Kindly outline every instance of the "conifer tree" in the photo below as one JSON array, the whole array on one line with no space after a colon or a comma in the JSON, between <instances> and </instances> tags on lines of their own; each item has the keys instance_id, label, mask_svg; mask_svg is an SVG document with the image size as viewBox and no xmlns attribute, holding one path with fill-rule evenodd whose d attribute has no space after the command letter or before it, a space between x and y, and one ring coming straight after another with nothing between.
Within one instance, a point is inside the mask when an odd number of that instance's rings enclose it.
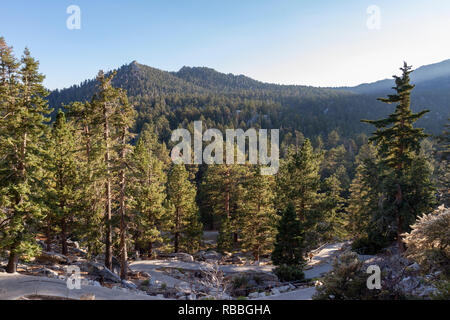
<instances>
[{"instance_id":1,"label":"conifer tree","mask_svg":"<svg viewBox=\"0 0 450 320\"><path fill-rule=\"evenodd\" d=\"M119 178L119 204L120 226L120 266L121 264L120 275L122 279L127 279L127 222L128 220L127 213L130 206L127 195L127 184L129 163L129 159L127 155L131 149L130 140L134 135L130 133L130 129L134 124L135 112L132 106L129 102L125 91L120 89L117 90L118 98L118 105L115 111L115 118L113 124L116 128L117 144L117 153L116 170L118 170Z\"/></svg>"},{"instance_id":2,"label":"conifer tree","mask_svg":"<svg viewBox=\"0 0 450 320\"><path fill-rule=\"evenodd\" d=\"M68 255L67 236L71 230L71 226L77 207L77 203L80 199L79 188L80 184L77 165L75 157L75 144L72 127L66 120L64 112L60 110L57 115L49 138L48 149L48 159L46 168L47 170L45 180L47 184L48 209L47 218L47 241L49 246L51 238L51 230L53 225L58 225L60 230L61 250L61 254Z\"/></svg>"},{"instance_id":3,"label":"conifer tree","mask_svg":"<svg viewBox=\"0 0 450 320\"><path fill-rule=\"evenodd\" d=\"M221 221L220 234L218 241L219 250L224 251L230 250L234 247L237 247L241 228L243 209L243 199L244 193L243 186L247 178L248 172L248 166L237 164L225 164L219 165L216 164L208 166L206 173L201 186L201 191L213 212L215 216L220 217Z\"/></svg>"},{"instance_id":4,"label":"conifer tree","mask_svg":"<svg viewBox=\"0 0 450 320\"><path fill-rule=\"evenodd\" d=\"M252 253L255 260L259 260L261 254L272 251L276 230L277 217L274 205L274 194L273 192L275 185L274 177L262 175L259 166L254 166L251 170L250 175L245 185L244 208L244 212L242 226L242 248Z\"/></svg>"},{"instance_id":5,"label":"conifer tree","mask_svg":"<svg viewBox=\"0 0 450 320\"><path fill-rule=\"evenodd\" d=\"M369 140L377 145L383 179L383 190L385 196L382 213L378 220L388 221L383 228L393 227L396 231L395 236L400 250L404 250L401 234L409 230L409 226L414 222L417 216L427 212L432 208L433 200L432 196L433 188L431 187L430 174L426 161L419 155L421 147L420 142L427 136L422 128L414 128L414 123L429 111L425 110L418 113L413 113L410 108L411 98L411 93L414 87L410 82L411 67L405 62L401 70L402 76L394 76L396 85L393 89L397 92L379 100L388 104L397 104L394 112L384 119L378 120L361 120L365 122L374 125L377 129ZM423 176L416 176L420 172Z\"/></svg>"},{"instance_id":6,"label":"conifer tree","mask_svg":"<svg viewBox=\"0 0 450 320\"><path fill-rule=\"evenodd\" d=\"M185 244L196 246L201 239L199 237L202 225L198 221L198 209L195 202L196 190L195 186L189 181L189 175L184 165L174 165L168 177L167 192L170 205L170 212L172 224L173 224L171 232L174 240L174 251L179 252L180 248L189 249ZM198 230L198 232L194 232L190 228L194 227L193 223Z\"/></svg>"},{"instance_id":7,"label":"conifer tree","mask_svg":"<svg viewBox=\"0 0 450 320\"><path fill-rule=\"evenodd\" d=\"M96 256L100 254L103 247L102 228L100 228L104 214L102 199L103 199L103 173L101 169L103 161L102 152L102 140L101 129L97 122L97 115L91 103L87 102L75 102L69 105L64 106L71 121L75 129L74 136L77 146L75 156L80 178L80 197L76 207L78 207L77 230L78 238L83 239L84 245L87 247L89 256Z\"/></svg>"},{"instance_id":8,"label":"conifer tree","mask_svg":"<svg viewBox=\"0 0 450 320\"><path fill-rule=\"evenodd\" d=\"M276 205L278 210L284 210L289 202L293 203L297 215L307 231L305 235L305 240L309 245L314 246L319 239L320 235L317 229L317 224L322 218L323 212L321 204L323 196L319 193L321 185L319 170L322 156L314 152L309 139L306 139L299 151L297 152L291 147L286 158L281 162L279 172L277 176L277 186Z\"/></svg>"},{"instance_id":9,"label":"conifer tree","mask_svg":"<svg viewBox=\"0 0 450 320\"><path fill-rule=\"evenodd\" d=\"M105 198L104 206L105 214L104 212L105 265L108 269L112 269L112 252L113 242L112 222L113 190L114 166L115 149L117 153L118 136L114 136L116 127L114 121L117 121L119 109L124 102L123 99L122 91L113 87L111 83L116 73L112 73L108 78L101 70L97 77L99 84L99 92L94 95L91 103L94 114L93 122L97 127L96 129L101 131L103 139L100 144L103 157L103 161L100 167L103 171L100 175L104 183L104 200Z\"/></svg>"},{"instance_id":10,"label":"conifer tree","mask_svg":"<svg viewBox=\"0 0 450 320\"><path fill-rule=\"evenodd\" d=\"M356 158L357 167L355 176L350 186L350 194L348 202L346 227L349 233L355 239L368 238L367 233L372 220L379 208L378 204L379 200L380 190L379 174L376 162L376 150L371 143L362 146Z\"/></svg>"},{"instance_id":11,"label":"conifer tree","mask_svg":"<svg viewBox=\"0 0 450 320\"><path fill-rule=\"evenodd\" d=\"M302 225L297 216L293 203L289 202L286 208L282 213L281 218L277 227L277 233L273 251L272 254L272 260L274 265L279 266L283 265L292 266L300 266L304 263L303 252L304 248L303 239Z\"/></svg>"},{"instance_id":12,"label":"conifer tree","mask_svg":"<svg viewBox=\"0 0 450 320\"><path fill-rule=\"evenodd\" d=\"M323 241L327 241L339 239L343 239L347 233L344 227L345 220L344 217L344 210L345 200L341 197L342 190L341 183L336 173L324 180L324 198L322 202L323 218L318 224L318 231L321 235L320 239Z\"/></svg>"},{"instance_id":13,"label":"conifer tree","mask_svg":"<svg viewBox=\"0 0 450 320\"><path fill-rule=\"evenodd\" d=\"M161 231L168 231L166 217L166 209L164 205L166 198L166 189L167 175L164 170L164 163L157 156L158 147L156 137L149 128L144 128L139 137L136 146L133 151L131 163L132 171L131 182L129 188L131 196L133 200L133 228L132 232L136 250L140 251L144 248L150 257L153 253L153 243L163 241Z\"/></svg>"},{"instance_id":14,"label":"conifer tree","mask_svg":"<svg viewBox=\"0 0 450 320\"><path fill-rule=\"evenodd\" d=\"M45 116L50 113L46 100L47 91L42 84L44 76L38 72L39 63L30 54L29 49L25 50L19 66L12 53L12 49L6 45L4 39L0 37L0 155L0 207L2 212L0 216L0 247L10 251L7 268L7 272L12 273L16 271L18 260L21 256L31 256L35 254L38 248L35 242L35 235L40 220L44 218L42 210L43 203L42 190L39 186L39 182L42 177L41 165L43 149L43 136L47 129Z\"/></svg>"}]
</instances>

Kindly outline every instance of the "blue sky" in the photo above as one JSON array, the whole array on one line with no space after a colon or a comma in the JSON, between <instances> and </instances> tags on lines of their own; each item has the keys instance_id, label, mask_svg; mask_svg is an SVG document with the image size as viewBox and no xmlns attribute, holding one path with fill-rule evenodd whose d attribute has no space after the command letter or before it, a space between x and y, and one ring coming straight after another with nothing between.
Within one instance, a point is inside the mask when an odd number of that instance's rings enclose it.
<instances>
[{"instance_id":1,"label":"blue sky","mask_svg":"<svg viewBox=\"0 0 450 320\"><path fill-rule=\"evenodd\" d=\"M133 0L126 1L110 0L43 0L39 1L15 0L1 3L0 33L19 55L27 45L34 56L40 60L42 72L47 76L45 84L51 89L65 87L93 77L99 69L110 70L134 60L164 70L175 71L184 66L207 66L226 73L244 74L262 81L287 84L302 84L320 86L354 85L390 77L406 59L414 67L450 59L450 0L399 0L395 1L375 0L318 0L314 1L288 0ZM66 26L67 15L66 10L69 5L78 5L81 10L81 30L69 30ZM373 4L380 8L381 22L379 31L367 28L367 8Z\"/></svg>"}]
</instances>

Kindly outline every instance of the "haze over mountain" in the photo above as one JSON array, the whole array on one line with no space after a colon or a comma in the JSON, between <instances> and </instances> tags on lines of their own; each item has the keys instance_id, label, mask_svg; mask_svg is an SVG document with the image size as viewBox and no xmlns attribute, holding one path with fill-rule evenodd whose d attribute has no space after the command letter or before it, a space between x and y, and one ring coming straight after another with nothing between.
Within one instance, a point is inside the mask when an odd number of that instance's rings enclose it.
<instances>
[{"instance_id":1,"label":"haze over mountain","mask_svg":"<svg viewBox=\"0 0 450 320\"><path fill-rule=\"evenodd\" d=\"M251 127L274 128L282 128L282 135L298 130L308 137L325 136L335 129L345 136L352 137L362 132L369 133L372 128L359 122L363 119L375 119L385 116L394 108L379 102L375 99L392 93L393 79L388 79L369 84L343 88L323 88L295 85L281 85L261 82L243 75L224 74L210 68L202 67L183 67L177 72L168 72L134 62L118 68L112 85L127 89L128 95L139 113L136 131L145 123L150 123L164 131L162 139L168 139L170 131L181 125L186 126L191 122L201 118L208 121L210 127L224 128L231 126L245 128ZM440 63L418 68L412 75L412 82L416 84L412 99L412 108L416 111L426 109L432 111L417 123L425 127L429 133L439 134L449 114L450 106L450 59ZM97 82L93 79L65 89L52 91L49 97L50 105L56 109L69 102L90 100L96 90Z\"/></svg>"},{"instance_id":2,"label":"haze over mountain","mask_svg":"<svg viewBox=\"0 0 450 320\"><path fill-rule=\"evenodd\" d=\"M441 62L420 67L415 70L411 75L411 79L412 83L416 84L416 90L433 89L444 87L450 89L450 59ZM359 94L378 93L390 90L394 85L394 81L392 78L378 81L373 83L363 84L353 87L343 87L340 89L345 89Z\"/></svg>"}]
</instances>

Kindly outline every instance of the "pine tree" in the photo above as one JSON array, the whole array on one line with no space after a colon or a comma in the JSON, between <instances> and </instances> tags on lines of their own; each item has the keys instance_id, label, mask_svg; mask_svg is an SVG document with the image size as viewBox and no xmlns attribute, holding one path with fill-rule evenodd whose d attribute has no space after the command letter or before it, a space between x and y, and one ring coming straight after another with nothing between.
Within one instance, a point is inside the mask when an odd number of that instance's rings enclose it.
<instances>
[{"instance_id":1,"label":"pine tree","mask_svg":"<svg viewBox=\"0 0 450 320\"><path fill-rule=\"evenodd\" d=\"M254 166L251 170L250 175L245 185L244 207L243 208L244 212L242 224L242 248L252 253L254 258L258 261L261 254L272 251L276 230L277 217L274 206L274 195L273 190L275 186L274 176L266 176L261 174L259 166Z\"/></svg>"},{"instance_id":2,"label":"pine tree","mask_svg":"<svg viewBox=\"0 0 450 320\"><path fill-rule=\"evenodd\" d=\"M0 247L8 249L10 253L6 272L12 273L16 271L18 260L21 256L32 256L39 250L35 242L35 234L40 220L44 218L42 210L42 191L39 187L39 182L42 177L42 171L39 167L42 161L43 145L43 136L47 129L45 115L51 113L45 99L47 92L42 84L44 76L38 72L39 63L30 54L29 50L25 49L20 65L21 69L12 53L12 49L6 45L4 39L0 37L0 102L0 152L0 203L0 229L1 233Z\"/></svg>"},{"instance_id":3,"label":"pine tree","mask_svg":"<svg viewBox=\"0 0 450 320\"><path fill-rule=\"evenodd\" d=\"M201 192L212 211L215 216L221 218L220 236L218 240L218 246L220 251L228 251L238 246L239 236L242 228L241 224L243 211L243 199L244 193L243 186L247 178L248 172L248 166L239 164L231 165L226 164L220 165L209 165L206 171L201 187Z\"/></svg>"},{"instance_id":4,"label":"pine tree","mask_svg":"<svg viewBox=\"0 0 450 320\"><path fill-rule=\"evenodd\" d=\"M175 165L170 172L168 179L167 192L170 205L170 214L172 218L171 220L173 224L171 232L174 239L174 251L179 252L180 248L189 249L189 248L186 244L197 246L200 240L199 236L202 225L198 221L198 209L195 202L196 190L195 186L189 181L189 175L184 165ZM199 232L194 232L190 228L194 227L194 223Z\"/></svg>"},{"instance_id":5,"label":"pine tree","mask_svg":"<svg viewBox=\"0 0 450 320\"><path fill-rule=\"evenodd\" d=\"M430 185L430 174L427 170L425 160L419 157L421 140L427 136L422 128L414 128L413 124L429 111L425 110L415 114L410 109L411 95L414 85L410 84L410 75L413 69L405 63L401 70L402 76L394 76L396 85L394 88L396 93L385 98L379 98L380 101L390 104L397 103L395 112L384 119L378 120L364 120L362 121L374 125L377 130L369 140L377 145L380 158L380 165L383 170L383 187L385 195L381 219L388 221L387 227L394 227L396 231L396 237L399 249L404 250L401 234L408 229L418 215L425 213L432 208L433 201L431 195L433 191ZM414 175L419 172L426 175L425 177L418 177Z\"/></svg>"},{"instance_id":6,"label":"pine tree","mask_svg":"<svg viewBox=\"0 0 450 320\"><path fill-rule=\"evenodd\" d=\"M289 202L286 208L282 213L281 218L277 227L277 233L273 251L272 254L272 260L274 265L279 266L283 265L294 266L300 266L304 263L303 252L304 248L302 226L297 216L293 203Z\"/></svg>"},{"instance_id":7,"label":"pine tree","mask_svg":"<svg viewBox=\"0 0 450 320\"><path fill-rule=\"evenodd\" d=\"M320 188L321 184L319 170L322 156L313 151L310 141L307 139L298 152L290 148L288 155L281 163L279 172L277 176L277 184L276 188L277 192L276 201L277 210L284 210L289 202L292 202L300 220L306 229L305 239L309 245L313 246L319 241L320 235L317 229L317 225L321 220L323 213L321 203L323 199L320 193Z\"/></svg>"},{"instance_id":8,"label":"pine tree","mask_svg":"<svg viewBox=\"0 0 450 320\"><path fill-rule=\"evenodd\" d=\"M97 114L93 108L93 104L86 102L75 102L64 107L75 129L74 136L77 145L75 157L76 162L80 179L80 198L77 204L78 209L77 226L76 231L79 238L87 248L89 256L96 256L100 254L103 247L102 228L100 228L104 214L102 207L103 191L102 187L103 183L102 179L103 173L101 169L103 161L102 152L102 131L97 122Z\"/></svg>"},{"instance_id":9,"label":"pine tree","mask_svg":"<svg viewBox=\"0 0 450 320\"><path fill-rule=\"evenodd\" d=\"M362 146L356 158L357 167L355 176L350 186L350 194L348 202L347 217L346 227L349 233L355 239L368 238L367 234L372 218L379 209L378 203L379 199L380 186L378 169L376 163L376 150L370 143Z\"/></svg>"},{"instance_id":10,"label":"pine tree","mask_svg":"<svg viewBox=\"0 0 450 320\"><path fill-rule=\"evenodd\" d=\"M342 190L341 183L336 173L324 180L324 197L322 204L323 217L318 224L318 231L321 235L321 240L324 241L337 240L335 239L342 240L347 234L347 233L344 227L344 210L345 200L341 197Z\"/></svg>"},{"instance_id":11,"label":"pine tree","mask_svg":"<svg viewBox=\"0 0 450 320\"><path fill-rule=\"evenodd\" d=\"M127 194L127 180L129 163L129 159L127 156L131 148L129 141L134 135L130 133L130 129L134 124L135 112L132 106L129 102L125 91L119 89L117 90L118 98L118 105L115 111L115 118L113 124L116 128L117 148L118 157L116 163L116 170L118 170L119 178L119 203L120 225L120 263L121 267L120 272L120 277L123 279L127 279L127 213L129 206Z\"/></svg>"},{"instance_id":12,"label":"pine tree","mask_svg":"<svg viewBox=\"0 0 450 320\"><path fill-rule=\"evenodd\" d=\"M75 158L75 143L73 135L73 129L70 124L66 120L64 112L60 110L53 125L48 144L48 152L46 169L47 196L49 200L48 206L49 210L47 214L47 242L48 250L50 250L51 233L54 225L58 225L60 230L61 248L61 254L68 255L67 236L71 229L71 224L77 208L77 204L80 199L79 189L80 183L77 164Z\"/></svg>"},{"instance_id":13,"label":"pine tree","mask_svg":"<svg viewBox=\"0 0 450 320\"><path fill-rule=\"evenodd\" d=\"M131 163L132 170L131 182L129 187L131 196L133 200L133 226L132 231L136 250L141 252L144 247L150 257L153 253L153 244L157 242L162 242L162 238L161 231L168 230L167 226L166 209L164 205L166 198L166 190L165 185L167 181L167 176L164 170L164 163L157 157L158 147L157 137L152 133L150 128L144 128L139 137L136 146L133 151Z\"/></svg>"},{"instance_id":14,"label":"pine tree","mask_svg":"<svg viewBox=\"0 0 450 320\"><path fill-rule=\"evenodd\" d=\"M112 214L113 208L113 197L114 177L120 174L120 170L116 165L118 148L125 151L123 139L127 139L130 116L128 115L131 111L124 91L113 87L111 83L116 74L115 72L106 77L101 70L97 77L99 85L99 92L94 95L91 104L94 115L92 122L96 131L101 132L103 138L99 143L101 147L101 153L103 156L103 162L99 164L103 172L99 174L104 183L105 197L104 207L105 209L104 219L105 257L105 265L108 269L112 269L112 264L113 234L112 230L113 226ZM118 193L124 195L124 185L123 174L122 181L122 190Z\"/></svg>"}]
</instances>

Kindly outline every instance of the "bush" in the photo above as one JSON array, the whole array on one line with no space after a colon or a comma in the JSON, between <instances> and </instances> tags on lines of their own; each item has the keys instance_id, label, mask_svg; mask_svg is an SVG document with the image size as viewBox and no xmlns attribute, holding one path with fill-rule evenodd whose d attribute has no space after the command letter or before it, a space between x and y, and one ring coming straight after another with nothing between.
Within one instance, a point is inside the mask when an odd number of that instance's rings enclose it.
<instances>
[{"instance_id":1,"label":"bush","mask_svg":"<svg viewBox=\"0 0 450 320\"><path fill-rule=\"evenodd\" d=\"M405 255L407 258L417 261L425 271L430 271L439 270L444 272L447 276L450 275L450 209L441 206L431 214L425 215L418 219L412 227L412 231L403 235L407 248Z\"/></svg>"},{"instance_id":2,"label":"bush","mask_svg":"<svg viewBox=\"0 0 450 320\"><path fill-rule=\"evenodd\" d=\"M322 281L323 285L317 288L317 292L312 298L316 300L354 300L367 299L370 295L369 289L367 289L366 280L367 282L367 274L362 270L363 262L359 260L357 254L353 252L347 252L342 254L339 259L335 258L333 265L333 270L326 275Z\"/></svg>"},{"instance_id":3,"label":"bush","mask_svg":"<svg viewBox=\"0 0 450 320\"><path fill-rule=\"evenodd\" d=\"M245 276L238 276L234 278L233 277L232 284L232 288L235 289L246 289L248 286L249 279Z\"/></svg>"},{"instance_id":4,"label":"bush","mask_svg":"<svg viewBox=\"0 0 450 320\"><path fill-rule=\"evenodd\" d=\"M301 267L300 266L286 265L281 265L277 267L276 267L274 271L274 272L282 283L283 282L299 281L304 279L304 274Z\"/></svg>"},{"instance_id":5,"label":"bush","mask_svg":"<svg viewBox=\"0 0 450 320\"><path fill-rule=\"evenodd\" d=\"M437 281L435 285L438 290L438 292L432 295L432 299L435 300L450 300L450 277L448 278Z\"/></svg>"}]
</instances>

